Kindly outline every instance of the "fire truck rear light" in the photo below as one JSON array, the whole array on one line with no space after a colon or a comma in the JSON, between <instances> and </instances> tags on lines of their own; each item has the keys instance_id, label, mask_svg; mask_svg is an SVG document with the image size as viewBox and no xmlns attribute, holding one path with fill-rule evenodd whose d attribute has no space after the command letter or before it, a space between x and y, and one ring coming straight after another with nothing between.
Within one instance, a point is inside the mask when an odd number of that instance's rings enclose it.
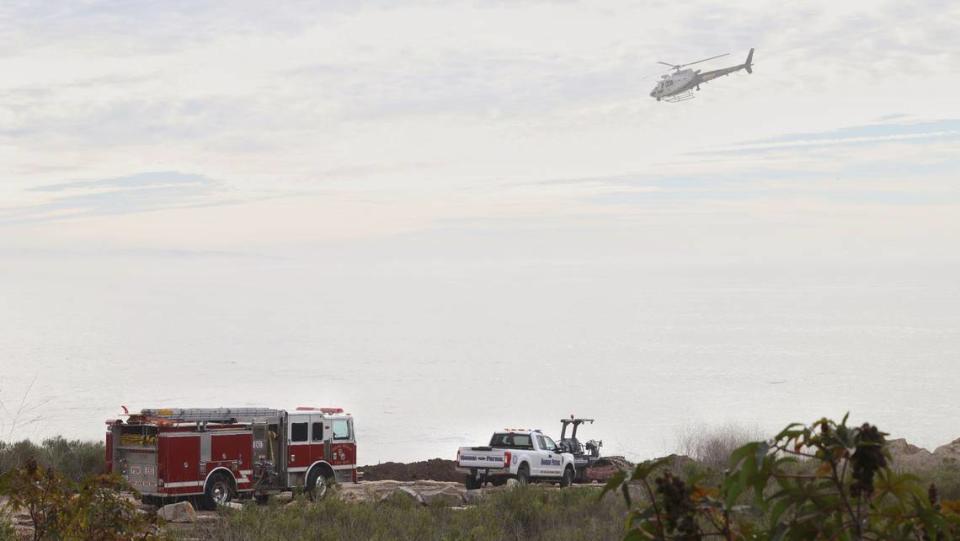
<instances>
[{"instance_id":1,"label":"fire truck rear light","mask_svg":"<svg viewBox=\"0 0 960 541\"><path fill-rule=\"evenodd\" d=\"M504 467L510 467L511 463L512 455L509 451L505 451L504 454Z\"/></svg>"}]
</instances>

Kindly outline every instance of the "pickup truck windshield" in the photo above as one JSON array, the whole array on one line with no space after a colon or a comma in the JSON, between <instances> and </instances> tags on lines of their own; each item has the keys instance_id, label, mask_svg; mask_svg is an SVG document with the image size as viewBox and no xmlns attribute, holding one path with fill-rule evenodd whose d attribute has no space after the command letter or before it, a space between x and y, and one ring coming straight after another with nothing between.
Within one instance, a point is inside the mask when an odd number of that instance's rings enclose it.
<instances>
[{"instance_id":1,"label":"pickup truck windshield","mask_svg":"<svg viewBox=\"0 0 960 541\"><path fill-rule=\"evenodd\" d=\"M532 439L529 434L503 433L495 433L491 439L489 446L495 448L517 449L526 450L533 450Z\"/></svg>"}]
</instances>

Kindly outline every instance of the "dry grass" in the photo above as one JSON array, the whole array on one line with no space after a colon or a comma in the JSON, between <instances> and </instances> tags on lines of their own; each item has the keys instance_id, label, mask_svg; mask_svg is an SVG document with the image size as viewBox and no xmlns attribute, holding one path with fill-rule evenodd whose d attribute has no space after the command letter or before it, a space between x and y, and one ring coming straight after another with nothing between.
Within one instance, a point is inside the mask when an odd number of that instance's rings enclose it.
<instances>
[{"instance_id":1,"label":"dry grass","mask_svg":"<svg viewBox=\"0 0 960 541\"><path fill-rule=\"evenodd\" d=\"M519 487L489 495L477 505L458 509L439 506L421 506L404 497L396 495L378 503L347 503L331 498L318 503L300 500L287 505L258 506L250 503L238 512L224 512L222 521L204 526L201 531L183 532L186 537L233 541L262 540L411 540L438 540L596 541L621 539L624 533L623 518L626 508L622 499L611 495L599 500L599 488L552 490L541 487Z\"/></svg>"},{"instance_id":2,"label":"dry grass","mask_svg":"<svg viewBox=\"0 0 960 541\"><path fill-rule=\"evenodd\" d=\"M680 431L677 437L676 450L678 454L687 456L697 461L707 468L716 471L721 471L727 467L730 455L737 448L752 441L760 441L766 439L766 435L756 427L749 428L734 424L727 424L713 427L703 425L689 426Z\"/></svg>"}]
</instances>

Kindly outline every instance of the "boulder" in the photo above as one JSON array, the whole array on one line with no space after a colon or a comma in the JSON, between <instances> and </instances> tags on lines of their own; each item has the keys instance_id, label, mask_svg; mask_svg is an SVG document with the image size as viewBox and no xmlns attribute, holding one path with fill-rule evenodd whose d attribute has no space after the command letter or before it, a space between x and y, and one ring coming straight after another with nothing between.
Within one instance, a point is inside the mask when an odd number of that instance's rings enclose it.
<instances>
[{"instance_id":1,"label":"boulder","mask_svg":"<svg viewBox=\"0 0 960 541\"><path fill-rule=\"evenodd\" d=\"M382 494L379 500L384 500L390 498L394 494L399 494L408 497L417 503L423 505L425 504L424 498L415 490L411 487L405 486L399 486L396 490Z\"/></svg>"},{"instance_id":2,"label":"boulder","mask_svg":"<svg viewBox=\"0 0 960 541\"><path fill-rule=\"evenodd\" d=\"M424 502L429 505L439 505L448 507L461 506L464 502L464 495L466 491L462 486L447 485L445 486L426 486L418 489L418 492Z\"/></svg>"},{"instance_id":3,"label":"boulder","mask_svg":"<svg viewBox=\"0 0 960 541\"><path fill-rule=\"evenodd\" d=\"M339 499L346 502L355 503L371 501L372 496L372 492L367 490L363 485L350 483L352 484L344 484L336 494Z\"/></svg>"},{"instance_id":4,"label":"boulder","mask_svg":"<svg viewBox=\"0 0 960 541\"><path fill-rule=\"evenodd\" d=\"M184 501L166 505L160 508L157 512L158 517L168 522L179 523L191 523L197 521L197 514L190 502Z\"/></svg>"},{"instance_id":5,"label":"boulder","mask_svg":"<svg viewBox=\"0 0 960 541\"><path fill-rule=\"evenodd\" d=\"M238 502L231 501L224 504L223 505L224 508L235 510L240 510L244 509L242 504Z\"/></svg>"}]
</instances>

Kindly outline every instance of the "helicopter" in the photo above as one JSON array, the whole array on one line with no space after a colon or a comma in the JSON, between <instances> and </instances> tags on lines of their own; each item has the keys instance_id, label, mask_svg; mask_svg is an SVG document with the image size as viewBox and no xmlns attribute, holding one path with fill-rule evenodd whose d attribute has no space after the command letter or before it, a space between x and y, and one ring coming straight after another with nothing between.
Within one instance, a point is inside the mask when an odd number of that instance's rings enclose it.
<instances>
[{"instance_id":1,"label":"helicopter","mask_svg":"<svg viewBox=\"0 0 960 541\"><path fill-rule=\"evenodd\" d=\"M738 65L705 72L689 69L680 69L692 65L730 55L728 53L685 64L677 65L661 62L657 62L674 68L674 73L661 75L661 79L649 95L659 101L663 100L670 102L684 101L693 98L692 89L700 90L700 84L710 81L716 78L742 70L752 73L752 60L755 49L751 48L744 63Z\"/></svg>"}]
</instances>

